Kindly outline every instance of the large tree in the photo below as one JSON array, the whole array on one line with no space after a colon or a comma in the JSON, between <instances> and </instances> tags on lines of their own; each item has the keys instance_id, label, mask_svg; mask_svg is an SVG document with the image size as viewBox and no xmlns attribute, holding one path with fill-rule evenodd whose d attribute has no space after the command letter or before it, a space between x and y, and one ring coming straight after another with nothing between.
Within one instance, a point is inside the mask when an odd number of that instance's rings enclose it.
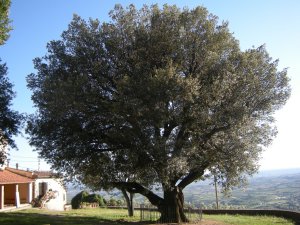
<instances>
[{"instance_id":1,"label":"large tree","mask_svg":"<svg viewBox=\"0 0 300 225\"><path fill-rule=\"evenodd\" d=\"M84 21L79 16L75 16L68 29L62 33L62 39L48 43L48 54L33 61L37 72L28 76L28 86L33 92L32 98L37 109L28 124L28 131L31 136L30 142L37 150L55 169L92 187L104 188L115 187L143 195L161 211L161 220L174 222L187 221L183 209L184 200L182 190L191 183L203 178L206 171L213 171L225 190L243 181L246 175L257 171L257 162L264 147L268 145L276 133L273 116L274 112L284 104L289 96L290 92L286 70L279 71L276 63L269 56L264 46L241 51L238 42L229 31L227 22L218 23L218 19L202 7L189 10L166 5L162 8L155 5L138 10L132 5L125 9L118 4L111 13L111 22L101 23L97 20ZM159 196L150 189L155 185L160 185L163 191L163 196Z\"/></svg>"},{"instance_id":2,"label":"large tree","mask_svg":"<svg viewBox=\"0 0 300 225\"><path fill-rule=\"evenodd\" d=\"M12 104L12 100L15 96L12 83L9 80L7 76L7 67L5 63L2 62L0 57L0 166L4 163L7 157L7 146L11 145L9 146L16 148L15 143L11 136L18 134L20 126L23 116L16 111L11 109ZM3 45L9 36L9 31L11 30L10 21L8 15L10 4L10 0L1 0L0 9L0 45Z\"/></svg>"}]
</instances>

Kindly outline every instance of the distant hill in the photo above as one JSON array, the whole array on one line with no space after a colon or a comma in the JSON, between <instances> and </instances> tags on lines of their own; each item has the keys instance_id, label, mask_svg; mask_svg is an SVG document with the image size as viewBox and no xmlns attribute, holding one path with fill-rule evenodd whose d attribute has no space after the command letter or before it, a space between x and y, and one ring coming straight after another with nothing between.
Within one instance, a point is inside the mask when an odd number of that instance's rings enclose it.
<instances>
[{"instance_id":1,"label":"distant hill","mask_svg":"<svg viewBox=\"0 0 300 225\"><path fill-rule=\"evenodd\" d=\"M284 169L268 170L263 170L258 173L259 174L254 175L254 178L261 177L269 177L273 176L290 175L299 174L300 172L300 168L291 168L289 169Z\"/></svg>"},{"instance_id":2,"label":"distant hill","mask_svg":"<svg viewBox=\"0 0 300 225\"><path fill-rule=\"evenodd\" d=\"M283 209L300 211L300 168L294 169L270 170L262 171L249 179L249 184L246 188L242 189L235 188L231 193L230 197L225 197L223 194L219 193L219 203L222 208L242 208L265 209L269 208L276 209ZM212 180L207 180L194 183L190 185L184 190L185 202L188 204L199 207L211 208L215 207L215 191ZM68 201L70 201L72 197L83 189L74 187L72 185L68 185ZM112 196L116 198L122 198L122 194L117 190L110 193L104 192L99 193L108 199ZM136 195L134 199L137 206L147 200L141 195ZM157 193L161 195L163 193L159 192Z\"/></svg>"},{"instance_id":3,"label":"distant hill","mask_svg":"<svg viewBox=\"0 0 300 225\"><path fill-rule=\"evenodd\" d=\"M220 193L219 196L219 200L221 207L243 208L264 209L270 208L277 209L284 209L300 211L300 168L298 169L277 170L263 171L253 177L249 178L249 185L243 189L235 188L231 193L230 197L226 197ZM215 196L214 187L211 180L210 182L201 183L201 182L192 184L185 189L185 201L197 206L201 205L210 208L214 207L215 203Z\"/></svg>"}]
</instances>

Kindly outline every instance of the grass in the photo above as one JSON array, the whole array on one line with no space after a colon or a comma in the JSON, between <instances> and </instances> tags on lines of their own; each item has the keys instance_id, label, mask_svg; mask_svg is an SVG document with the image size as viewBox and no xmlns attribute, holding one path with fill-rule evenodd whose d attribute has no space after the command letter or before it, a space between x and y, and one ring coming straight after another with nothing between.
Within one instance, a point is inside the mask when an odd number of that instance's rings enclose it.
<instances>
[{"instance_id":1,"label":"grass","mask_svg":"<svg viewBox=\"0 0 300 225\"><path fill-rule=\"evenodd\" d=\"M234 215L204 215L203 218L204 220L208 219L209 220L219 221L225 223L225 224L236 225L250 225L248 224L255 225L275 225L273 224L280 225L294 225L294 222L287 220L283 218L268 216L254 216Z\"/></svg>"},{"instance_id":2,"label":"grass","mask_svg":"<svg viewBox=\"0 0 300 225\"><path fill-rule=\"evenodd\" d=\"M138 225L142 224L144 225L148 224L139 222L139 211L136 211L134 217L127 217L127 210L123 209L98 209L87 209L73 210L61 212L36 209L30 209L14 212L4 213L0 213L0 225L43 225L47 224L56 225L120 225L124 224L129 225ZM293 223L284 219L275 217L261 216L251 216L229 215L204 215L204 220L220 221L225 225L229 224L236 225L269 225L274 224L293 225Z\"/></svg>"},{"instance_id":3,"label":"grass","mask_svg":"<svg viewBox=\"0 0 300 225\"><path fill-rule=\"evenodd\" d=\"M63 212L42 210L38 209L29 209L20 211L7 213L0 213L0 225L42 225L46 224L57 225L94 225L119 224L131 222L139 220L139 216L135 216L131 218L127 216L127 210L100 209L85 209L65 211Z\"/></svg>"}]
</instances>

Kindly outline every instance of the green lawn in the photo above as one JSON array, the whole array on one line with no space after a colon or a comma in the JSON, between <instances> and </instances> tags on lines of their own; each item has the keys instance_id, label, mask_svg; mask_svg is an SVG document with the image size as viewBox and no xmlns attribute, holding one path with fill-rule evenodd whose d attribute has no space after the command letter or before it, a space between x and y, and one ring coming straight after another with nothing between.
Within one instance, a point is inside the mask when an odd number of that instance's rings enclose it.
<instances>
[{"instance_id":1,"label":"green lawn","mask_svg":"<svg viewBox=\"0 0 300 225\"><path fill-rule=\"evenodd\" d=\"M235 215L204 215L203 217L204 221L205 219L223 222L223 223L233 225L275 225L273 224L280 225L294 225L295 223L291 221L281 218L269 216L253 216Z\"/></svg>"},{"instance_id":2,"label":"green lawn","mask_svg":"<svg viewBox=\"0 0 300 225\"><path fill-rule=\"evenodd\" d=\"M0 225L42 225L46 224L55 225L107 225L112 224L119 225L121 224L132 225L149 224L147 223L139 223L139 211L135 211L135 216L130 219L127 215L127 210L115 209L96 209L84 209L61 212L49 211L37 209L29 209L15 212L5 213L0 213ZM274 224L278 225L282 224L287 225L293 225L293 223L283 219L274 217L258 216L246 216L214 215L204 215L204 221L210 220L219 221L224 224L243 225L263 225Z\"/></svg>"},{"instance_id":3,"label":"green lawn","mask_svg":"<svg viewBox=\"0 0 300 225\"><path fill-rule=\"evenodd\" d=\"M7 213L0 213L0 225L41 225L45 224L58 225L97 225L101 224L101 225L118 223L119 224L124 221L126 222L139 221L139 217L140 216L136 215L132 218L127 216L127 210L99 209L85 209L66 211L62 212L42 210L34 208L15 212Z\"/></svg>"}]
</instances>

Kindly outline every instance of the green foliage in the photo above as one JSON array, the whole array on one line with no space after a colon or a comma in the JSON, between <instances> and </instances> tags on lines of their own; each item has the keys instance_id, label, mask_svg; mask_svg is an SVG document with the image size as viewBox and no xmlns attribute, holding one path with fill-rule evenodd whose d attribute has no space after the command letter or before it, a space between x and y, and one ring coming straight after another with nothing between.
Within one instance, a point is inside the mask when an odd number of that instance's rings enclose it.
<instances>
[{"instance_id":1,"label":"green foliage","mask_svg":"<svg viewBox=\"0 0 300 225\"><path fill-rule=\"evenodd\" d=\"M121 200L120 199L116 199L112 197L109 198L111 199L106 200L106 205L109 206L124 206L125 203Z\"/></svg>"},{"instance_id":2,"label":"green foliage","mask_svg":"<svg viewBox=\"0 0 300 225\"><path fill-rule=\"evenodd\" d=\"M1 57L0 60L0 166L4 163L7 157L7 147L8 145L16 149L15 143L11 136L18 134L21 123L23 119L22 115L15 111L10 109L12 103L12 99L16 96L12 89L13 85L9 81L7 74L7 70L6 63L2 64ZM8 15L9 9L11 2L10 0L1 0L0 9L0 45L3 45L9 37L9 31L12 29L9 24L10 22Z\"/></svg>"},{"instance_id":3,"label":"green foliage","mask_svg":"<svg viewBox=\"0 0 300 225\"><path fill-rule=\"evenodd\" d=\"M101 195L97 194L91 194L89 195L85 197L84 197L83 201L86 202L92 203L96 202L100 205L98 206L105 206L106 204L105 205L104 200Z\"/></svg>"},{"instance_id":4,"label":"green foliage","mask_svg":"<svg viewBox=\"0 0 300 225\"><path fill-rule=\"evenodd\" d=\"M71 203L73 209L78 209L82 203L98 203L100 207L101 206L106 206L106 202L101 195L97 194L90 194L86 191L82 191L76 195L72 198Z\"/></svg>"},{"instance_id":5,"label":"green foliage","mask_svg":"<svg viewBox=\"0 0 300 225\"><path fill-rule=\"evenodd\" d=\"M75 177L93 188L123 187L132 192L137 192L146 196L152 204L162 204L165 200L146 189L155 184L160 184L164 192L170 194L175 190L179 192L195 180L204 179L204 171L213 171L224 190L228 190L233 186L243 183L247 175L257 172L257 162L264 146L270 144L276 133L273 116L275 111L284 105L290 94L289 81L286 70L278 71L278 61L273 61L263 46L241 52L238 42L229 31L227 23L218 23L218 19L201 6L191 10L165 5L161 9L157 5L145 6L138 11L132 4L126 9L117 4L110 14L112 21L102 24L97 20L85 21L78 16L74 17L67 30L62 33L62 40L48 42L48 53L43 57L34 59L34 66L38 73L27 75L28 87L33 91L32 99L38 110L29 120L27 130L31 136L30 142L53 167L71 177Z\"/></svg>"},{"instance_id":6,"label":"green foliage","mask_svg":"<svg viewBox=\"0 0 300 225\"><path fill-rule=\"evenodd\" d=\"M117 206L117 200L113 198L110 198L107 202L108 205L111 206Z\"/></svg>"},{"instance_id":7,"label":"green foliage","mask_svg":"<svg viewBox=\"0 0 300 225\"><path fill-rule=\"evenodd\" d=\"M73 209L78 209L80 208L80 204L85 201L85 199L89 194L89 193L85 191L82 191L76 195L72 198L71 203Z\"/></svg>"},{"instance_id":8,"label":"green foliage","mask_svg":"<svg viewBox=\"0 0 300 225\"><path fill-rule=\"evenodd\" d=\"M107 205L107 201L104 197L103 200L104 205Z\"/></svg>"},{"instance_id":9,"label":"green foliage","mask_svg":"<svg viewBox=\"0 0 300 225\"><path fill-rule=\"evenodd\" d=\"M0 165L5 162L7 152L5 150L8 145L16 149L15 143L11 136L18 134L21 123L23 116L17 112L11 109L12 101L15 96L15 92L13 90L13 85L9 80L7 74L7 70L6 63L2 64L0 58Z\"/></svg>"},{"instance_id":10,"label":"green foliage","mask_svg":"<svg viewBox=\"0 0 300 225\"><path fill-rule=\"evenodd\" d=\"M232 191L230 196L226 196L220 193L219 196L219 207L222 209L233 208L240 209L244 208L251 209L272 209L287 210L300 211L300 194L298 190L300 185L300 173L297 171L285 174L285 173L279 175L265 176L259 176L250 179L249 184L246 188L236 188ZM216 202L214 187L208 184L210 182L201 182L191 185L184 190L185 197L185 201L193 204L197 206L202 205L202 209L212 209L213 207L212 203Z\"/></svg>"},{"instance_id":11,"label":"green foliage","mask_svg":"<svg viewBox=\"0 0 300 225\"><path fill-rule=\"evenodd\" d=\"M10 25L10 21L8 17L9 8L11 3L11 1L9 0L1 0L0 3L1 3L0 6L0 45L3 45L5 42L9 37L9 31L12 29Z\"/></svg>"}]
</instances>

